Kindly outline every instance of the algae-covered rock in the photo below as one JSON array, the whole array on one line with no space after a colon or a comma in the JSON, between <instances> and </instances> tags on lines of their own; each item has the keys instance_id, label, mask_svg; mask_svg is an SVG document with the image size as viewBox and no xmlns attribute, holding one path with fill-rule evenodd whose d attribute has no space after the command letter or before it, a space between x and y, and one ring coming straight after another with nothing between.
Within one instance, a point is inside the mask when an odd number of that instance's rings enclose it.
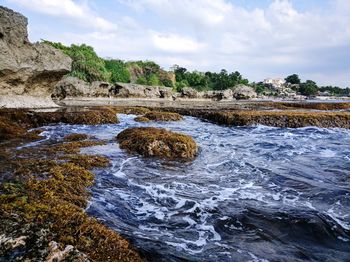
<instances>
[{"instance_id":1,"label":"algae-covered rock","mask_svg":"<svg viewBox=\"0 0 350 262\"><path fill-rule=\"evenodd\" d=\"M122 149L126 149L130 152L135 152L144 156L156 156L171 159L181 158L186 159L191 159L196 155L198 148L194 140L190 136L183 134L172 132L162 128L146 127L141 127L139 128L130 128L125 130L118 134L117 139Z\"/></svg>"},{"instance_id":2,"label":"algae-covered rock","mask_svg":"<svg viewBox=\"0 0 350 262\"><path fill-rule=\"evenodd\" d=\"M149 119L149 120L158 121L178 121L183 119L181 115L177 113L168 112L164 112L152 111L148 113L143 116Z\"/></svg>"},{"instance_id":3,"label":"algae-covered rock","mask_svg":"<svg viewBox=\"0 0 350 262\"><path fill-rule=\"evenodd\" d=\"M85 140L90 137L86 134L74 133L70 134L69 134L64 137L64 140L67 141L71 142L74 141L80 141Z\"/></svg>"},{"instance_id":4,"label":"algae-covered rock","mask_svg":"<svg viewBox=\"0 0 350 262\"><path fill-rule=\"evenodd\" d=\"M20 139L18 138L24 139L28 139L30 140L39 138L37 132L29 132L24 128L8 119L0 116L0 142L10 139Z\"/></svg>"},{"instance_id":5,"label":"algae-covered rock","mask_svg":"<svg viewBox=\"0 0 350 262\"><path fill-rule=\"evenodd\" d=\"M12 109L0 110L0 117L9 121L13 123L18 124L22 127L26 128L30 128L42 126L52 124L64 123L69 124L83 124L87 125L108 124L113 124L119 122L116 114L114 111L107 108L99 108L95 109L78 110L68 111L40 112L37 111Z\"/></svg>"},{"instance_id":6,"label":"algae-covered rock","mask_svg":"<svg viewBox=\"0 0 350 262\"><path fill-rule=\"evenodd\" d=\"M151 120L146 117L140 116L135 118L134 117L134 121L139 122L148 122Z\"/></svg>"}]
</instances>

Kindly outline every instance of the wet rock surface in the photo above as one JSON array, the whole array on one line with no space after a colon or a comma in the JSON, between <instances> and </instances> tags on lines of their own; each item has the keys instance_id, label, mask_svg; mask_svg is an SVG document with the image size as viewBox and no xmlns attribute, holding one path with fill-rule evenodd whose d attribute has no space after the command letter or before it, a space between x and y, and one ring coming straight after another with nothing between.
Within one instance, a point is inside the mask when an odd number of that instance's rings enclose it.
<instances>
[{"instance_id":1,"label":"wet rock surface","mask_svg":"<svg viewBox=\"0 0 350 262\"><path fill-rule=\"evenodd\" d=\"M144 127L142 128L133 128L127 129L118 134L117 139L121 148L133 152L149 157L154 156L172 159L180 158L185 159L190 159L194 157L197 153L198 149L196 144L194 140L189 136L183 134L171 132L161 128Z\"/></svg>"},{"instance_id":2,"label":"wet rock surface","mask_svg":"<svg viewBox=\"0 0 350 262\"><path fill-rule=\"evenodd\" d=\"M69 134L58 139L49 139L40 142L36 141L29 147L15 147L23 141L23 139L12 145L5 144L6 153L1 155L0 159L1 169L0 192L0 261L125 261L143 261L139 254L135 251L128 241L93 218L89 217L84 211L90 195L88 188L93 184L94 174L89 170L99 168L106 168L110 162L108 158L98 155L90 155L80 154L81 148L102 145L107 141L93 139L87 140L89 137L83 134ZM16 120L21 123L23 129L31 125L36 125L40 122L31 123L33 119L30 112L16 112L7 111L5 115L8 122ZM56 118L51 116L50 118L44 117L49 124L49 119L53 119L53 124L57 124ZM37 118L44 112L35 112ZM4 149L3 144L0 143L0 152Z\"/></svg>"},{"instance_id":3,"label":"wet rock surface","mask_svg":"<svg viewBox=\"0 0 350 262\"><path fill-rule=\"evenodd\" d=\"M148 120L159 121L179 121L183 119L181 115L177 113L170 112L152 111L144 115L144 117L150 119Z\"/></svg>"}]
</instances>

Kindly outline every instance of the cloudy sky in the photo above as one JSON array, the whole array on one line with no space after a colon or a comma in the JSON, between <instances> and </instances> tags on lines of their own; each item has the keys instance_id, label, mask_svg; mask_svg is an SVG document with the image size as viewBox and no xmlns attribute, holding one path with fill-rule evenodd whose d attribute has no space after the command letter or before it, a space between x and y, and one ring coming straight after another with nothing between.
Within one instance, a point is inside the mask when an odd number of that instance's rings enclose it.
<instances>
[{"instance_id":1,"label":"cloudy sky","mask_svg":"<svg viewBox=\"0 0 350 262\"><path fill-rule=\"evenodd\" d=\"M97 0L0 0L0 4L20 12L29 18L29 35L31 42L43 39L61 42L65 44L78 43L86 43L94 47L100 56L132 60L146 59L155 61L168 70L174 63L190 69L218 71L224 68L231 72L237 70L252 81L259 81L268 77L283 77L292 73L298 73L303 80L312 79L322 85L331 84L345 87L350 85L350 0Z\"/></svg>"}]
</instances>

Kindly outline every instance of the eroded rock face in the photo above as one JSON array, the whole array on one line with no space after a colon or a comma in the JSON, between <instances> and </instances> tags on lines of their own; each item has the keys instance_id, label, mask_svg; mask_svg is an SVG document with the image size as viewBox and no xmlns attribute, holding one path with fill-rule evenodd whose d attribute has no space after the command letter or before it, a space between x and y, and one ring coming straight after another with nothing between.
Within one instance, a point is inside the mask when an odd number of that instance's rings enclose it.
<instances>
[{"instance_id":1,"label":"eroded rock face","mask_svg":"<svg viewBox=\"0 0 350 262\"><path fill-rule=\"evenodd\" d=\"M179 158L184 159L191 159L197 154L198 148L194 140L190 136L178 133L172 132L162 128L146 127L141 127L139 128L129 128L118 134L117 139L121 148L136 153L149 157L154 156L171 159L175 159Z\"/></svg>"},{"instance_id":2,"label":"eroded rock face","mask_svg":"<svg viewBox=\"0 0 350 262\"><path fill-rule=\"evenodd\" d=\"M56 85L53 92L52 97L54 99L61 100L67 98L92 97L110 97L111 93L111 86L109 83L100 81L95 81L91 83L88 83L76 77L68 76L64 76Z\"/></svg>"},{"instance_id":3,"label":"eroded rock face","mask_svg":"<svg viewBox=\"0 0 350 262\"><path fill-rule=\"evenodd\" d=\"M66 74L71 70L71 59L60 51L52 47L45 44L39 43L31 44L28 39L27 26L28 22L26 17L5 7L0 6L0 107L31 107L36 105L43 106L58 106L50 100L50 96L56 83Z\"/></svg>"},{"instance_id":4,"label":"eroded rock face","mask_svg":"<svg viewBox=\"0 0 350 262\"><path fill-rule=\"evenodd\" d=\"M142 98L157 99L159 98L172 99L172 97L173 93L171 88L159 86L153 86L141 85L129 83L116 83L110 90L112 96L120 98Z\"/></svg>"}]
</instances>

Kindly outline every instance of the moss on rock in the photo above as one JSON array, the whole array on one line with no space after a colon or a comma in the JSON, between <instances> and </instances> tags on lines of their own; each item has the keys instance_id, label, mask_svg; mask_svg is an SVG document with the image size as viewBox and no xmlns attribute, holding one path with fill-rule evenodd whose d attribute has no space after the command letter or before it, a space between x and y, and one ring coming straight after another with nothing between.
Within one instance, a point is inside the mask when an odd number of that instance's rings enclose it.
<instances>
[{"instance_id":1,"label":"moss on rock","mask_svg":"<svg viewBox=\"0 0 350 262\"><path fill-rule=\"evenodd\" d=\"M110 162L109 159L103 156L93 155L78 154L74 154L70 155L65 155L59 158L84 168L87 169L91 169L97 167L101 168L109 166Z\"/></svg>"},{"instance_id":2,"label":"moss on rock","mask_svg":"<svg viewBox=\"0 0 350 262\"><path fill-rule=\"evenodd\" d=\"M89 109L75 109L72 111L65 110L61 111L50 112L46 112L27 110L22 110L20 111L16 109L12 110L7 109L5 110L0 110L0 117L13 123L23 128L32 128L52 124L64 123L69 124L84 124L88 125L107 124L119 123L116 113L112 110L105 108L91 108Z\"/></svg>"},{"instance_id":3,"label":"moss on rock","mask_svg":"<svg viewBox=\"0 0 350 262\"><path fill-rule=\"evenodd\" d=\"M170 159L174 159L178 158L189 159L193 158L198 152L198 148L194 140L190 136L178 133L172 132L162 128L146 127L142 127L138 128L130 128L123 131L117 135L117 139L120 144L120 147L129 151L130 152L135 152L144 156L155 156L162 157Z\"/></svg>"},{"instance_id":4,"label":"moss on rock","mask_svg":"<svg viewBox=\"0 0 350 262\"><path fill-rule=\"evenodd\" d=\"M40 137L37 132L28 132L26 128L24 128L10 120L6 118L0 116L0 142L10 139L26 139L30 140L39 139Z\"/></svg>"},{"instance_id":5,"label":"moss on rock","mask_svg":"<svg viewBox=\"0 0 350 262\"><path fill-rule=\"evenodd\" d=\"M316 112L286 111L226 111L222 112L211 112L201 113L201 116L216 123L221 124L239 126L255 125L259 124L264 125L278 127L283 127L296 128L310 126L315 126L327 128L331 127L350 128L350 113L346 112Z\"/></svg>"},{"instance_id":6,"label":"moss on rock","mask_svg":"<svg viewBox=\"0 0 350 262\"><path fill-rule=\"evenodd\" d=\"M143 116L149 119L149 120L158 121L178 121L183 119L183 118L180 114L176 113L168 112L152 111L148 113Z\"/></svg>"},{"instance_id":7,"label":"moss on rock","mask_svg":"<svg viewBox=\"0 0 350 262\"><path fill-rule=\"evenodd\" d=\"M337 110L350 109L350 102L339 102L335 103L331 102L262 102L260 103L256 103L256 105L263 106L265 106L280 109L294 109L292 108L299 109L306 109L325 110L323 111L332 110Z\"/></svg>"},{"instance_id":8,"label":"moss on rock","mask_svg":"<svg viewBox=\"0 0 350 262\"><path fill-rule=\"evenodd\" d=\"M64 137L64 140L67 141L71 142L74 141L80 141L88 139L90 137L86 134L74 133L70 134L69 134Z\"/></svg>"},{"instance_id":9,"label":"moss on rock","mask_svg":"<svg viewBox=\"0 0 350 262\"><path fill-rule=\"evenodd\" d=\"M53 149L53 154L48 154L50 145L43 146L40 150L33 148L31 154L36 158L26 159L19 158L12 163L13 174L11 181L7 181L0 184L0 233L8 239L19 239L23 240L18 253L15 245L4 248L0 245L0 256L4 258L11 257L23 262L27 259L38 261L43 261L52 254L50 245L53 241L64 247L71 245L74 251L70 256L80 252L87 261L144 261L133 248L128 241L93 218L89 217L84 211L89 197L89 192L87 188L93 184L94 176L88 169L95 167L105 167L110 163L106 157L74 154L70 155L65 154L83 146L94 144L90 141L77 141L75 142L57 144L58 151Z\"/></svg>"},{"instance_id":10,"label":"moss on rock","mask_svg":"<svg viewBox=\"0 0 350 262\"><path fill-rule=\"evenodd\" d=\"M139 122L148 122L151 120L146 117L140 116L139 116L135 118L134 117L134 121Z\"/></svg>"}]
</instances>

